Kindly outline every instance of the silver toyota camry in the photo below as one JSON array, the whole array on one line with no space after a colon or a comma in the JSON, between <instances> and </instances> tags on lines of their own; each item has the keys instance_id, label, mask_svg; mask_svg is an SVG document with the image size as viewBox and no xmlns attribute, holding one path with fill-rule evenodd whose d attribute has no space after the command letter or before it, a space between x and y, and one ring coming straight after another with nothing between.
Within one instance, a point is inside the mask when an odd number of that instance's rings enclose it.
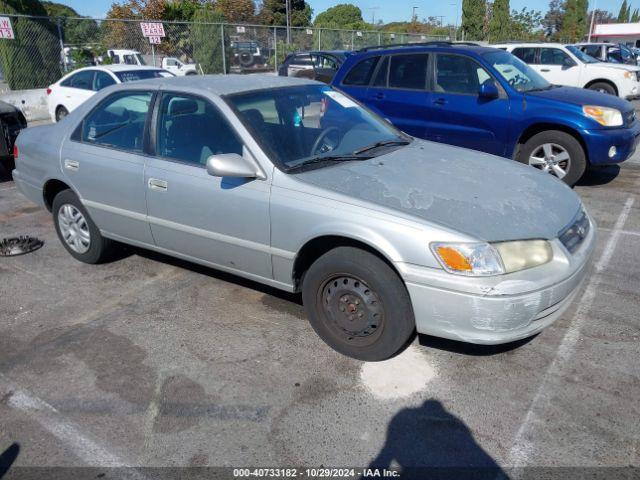
<instances>
[{"instance_id":1,"label":"silver toyota camry","mask_svg":"<svg viewBox=\"0 0 640 480\"><path fill-rule=\"evenodd\" d=\"M595 243L595 226L576 193L558 180L521 164L486 154L408 137L337 89L309 80L258 75L177 77L117 85L101 91L59 123L23 130L17 141L15 182L26 197L52 212L58 238L73 257L87 263L103 262L120 242L147 248L222 270L291 292L301 292L308 318L318 335L335 350L362 360L381 360L394 355L412 339L415 332L475 343L498 344L532 336L559 318L569 305L585 275Z\"/></svg>"}]
</instances>

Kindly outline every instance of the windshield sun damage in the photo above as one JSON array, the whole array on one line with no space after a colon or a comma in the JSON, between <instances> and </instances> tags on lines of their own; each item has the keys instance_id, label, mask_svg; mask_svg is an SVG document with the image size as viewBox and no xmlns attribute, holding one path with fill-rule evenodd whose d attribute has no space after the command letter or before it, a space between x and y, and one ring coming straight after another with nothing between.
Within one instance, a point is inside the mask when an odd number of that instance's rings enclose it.
<instances>
[{"instance_id":1,"label":"windshield sun damage","mask_svg":"<svg viewBox=\"0 0 640 480\"><path fill-rule=\"evenodd\" d=\"M403 134L386 122L361 106L349 97L325 85L306 85L257 91L226 96L226 100L236 111L239 117L263 148L283 171L293 171L313 165L320 166L343 161L363 160L388 152L390 148L397 148L410 142L411 138Z\"/></svg>"},{"instance_id":2,"label":"windshield sun damage","mask_svg":"<svg viewBox=\"0 0 640 480\"><path fill-rule=\"evenodd\" d=\"M543 90L551 88L551 84L548 82L539 74L525 63L512 54L502 51L495 51L483 54L484 59L508 82L511 87L520 92L525 92L539 90Z\"/></svg>"}]
</instances>

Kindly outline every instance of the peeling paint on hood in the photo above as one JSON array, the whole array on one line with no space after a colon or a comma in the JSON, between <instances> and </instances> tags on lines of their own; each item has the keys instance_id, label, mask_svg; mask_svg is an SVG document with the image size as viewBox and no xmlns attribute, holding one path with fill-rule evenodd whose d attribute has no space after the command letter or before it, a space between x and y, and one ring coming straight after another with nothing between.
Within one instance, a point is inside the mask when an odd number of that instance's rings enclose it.
<instances>
[{"instance_id":1,"label":"peeling paint on hood","mask_svg":"<svg viewBox=\"0 0 640 480\"><path fill-rule=\"evenodd\" d=\"M575 218L581 204L578 195L556 178L514 161L470 150L437 143L415 140L408 146L369 160L343 163L294 175L297 179L322 188L399 211L458 231L484 241L500 241L539 238L552 239Z\"/></svg>"}]
</instances>

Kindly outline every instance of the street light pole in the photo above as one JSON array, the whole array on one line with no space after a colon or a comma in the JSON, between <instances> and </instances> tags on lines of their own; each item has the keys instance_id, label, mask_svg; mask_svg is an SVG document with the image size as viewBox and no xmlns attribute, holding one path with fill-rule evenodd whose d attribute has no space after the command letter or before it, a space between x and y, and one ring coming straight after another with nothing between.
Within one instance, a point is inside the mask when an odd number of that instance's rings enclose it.
<instances>
[{"instance_id":1,"label":"street light pole","mask_svg":"<svg viewBox=\"0 0 640 480\"><path fill-rule=\"evenodd\" d=\"M287 41L287 44L290 44L291 39L290 36L290 4L289 6L290 0L285 0L286 18Z\"/></svg>"},{"instance_id":2,"label":"street light pole","mask_svg":"<svg viewBox=\"0 0 640 480\"><path fill-rule=\"evenodd\" d=\"M591 43L591 39L594 25L594 19L597 9L597 0L594 0L594 4L593 6L590 24L588 35L588 42Z\"/></svg>"}]
</instances>

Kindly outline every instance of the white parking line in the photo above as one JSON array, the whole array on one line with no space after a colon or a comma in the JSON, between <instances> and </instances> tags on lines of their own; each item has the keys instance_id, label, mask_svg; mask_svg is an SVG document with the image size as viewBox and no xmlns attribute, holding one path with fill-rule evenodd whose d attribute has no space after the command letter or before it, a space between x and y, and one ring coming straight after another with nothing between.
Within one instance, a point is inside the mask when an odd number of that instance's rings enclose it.
<instances>
[{"instance_id":1,"label":"white parking line","mask_svg":"<svg viewBox=\"0 0 640 480\"><path fill-rule=\"evenodd\" d=\"M564 336L553 360L547 369L522 423L516 434L509 452L506 465L510 467L522 467L527 465L534 447L528 435L535 424L543 424L544 420L539 418L538 412L542 412L549 400L551 387L555 378L561 374L566 363L574 353L581 329L595 298L601 280L603 270L608 266L621 235L625 224L636 197L630 196L626 201L621 212L618 217L591 276L579 303L575 315Z\"/></svg>"},{"instance_id":2,"label":"white parking line","mask_svg":"<svg viewBox=\"0 0 640 480\"><path fill-rule=\"evenodd\" d=\"M619 231L621 235L635 236L640 237L640 232L625 230L621 230ZM613 229L605 228L599 228L599 230L607 232L607 231L611 231Z\"/></svg>"},{"instance_id":3,"label":"white parking line","mask_svg":"<svg viewBox=\"0 0 640 480\"><path fill-rule=\"evenodd\" d=\"M64 418L55 408L39 398L18 387L0 373L0 391L8 406L24 413L65 444L76 455L90 466L111 467L131 467L131 462L112 452L106 447L93 439L72 422ZM129 478L145 478L140 473L134 470L127 470L122 473Z\"/></svg>"}]
</instances>

